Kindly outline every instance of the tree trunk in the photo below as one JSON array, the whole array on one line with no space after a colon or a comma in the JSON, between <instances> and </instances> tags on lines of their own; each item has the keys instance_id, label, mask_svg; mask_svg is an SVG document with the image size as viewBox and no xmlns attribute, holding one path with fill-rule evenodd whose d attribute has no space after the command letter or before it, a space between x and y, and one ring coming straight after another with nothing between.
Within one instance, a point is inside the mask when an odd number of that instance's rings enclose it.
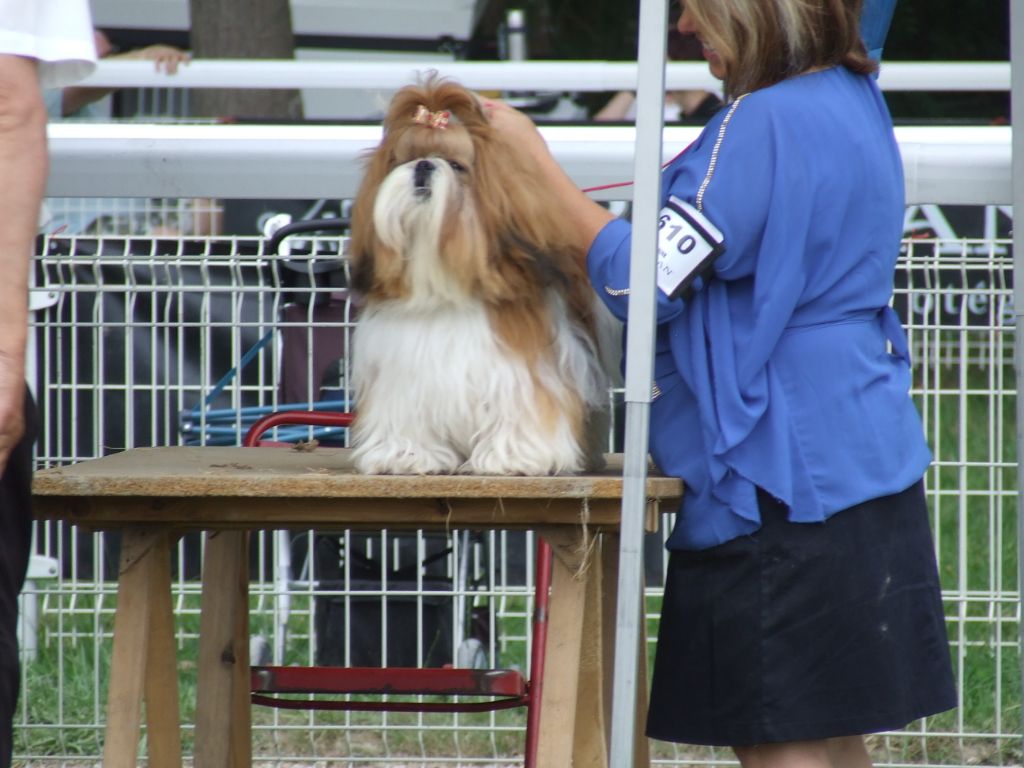
<instances>
[{"instance_id":1,"label":"tree trunk","mask_svg":"<svg viewBox=\"0 0 1024 768\"><path fill-rule=\"evenodd\" d=\"M189 0L191 16L191 46L195 59L229 58L294 59L294 39L289 0ZM209 89L196 89L191 94L192 116L201 117L272 119L302 119L301 94L297 90Z\"/></svg>"}]
</instances>

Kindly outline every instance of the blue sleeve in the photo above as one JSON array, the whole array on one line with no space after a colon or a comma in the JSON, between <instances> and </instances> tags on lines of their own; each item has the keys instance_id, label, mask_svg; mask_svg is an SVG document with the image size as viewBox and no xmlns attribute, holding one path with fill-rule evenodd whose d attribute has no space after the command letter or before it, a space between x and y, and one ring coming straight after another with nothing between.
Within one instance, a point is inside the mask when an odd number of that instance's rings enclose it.
<instances>
[{"instance_id":1,"label":"blue sleeve","mask_svg":"<svg viewBox=\"0 0 1024 768\"><path fill-rule=\"evenodd\" d=\"M697 207L724 235L724 251L715 262L715 274L728 281L752 276L757 265L758 245L763 238L766 221L778 188L788 182L793 169L778 160L773 119L755 98L747 97L729 117L724 131L716 135L716 140L705 156L698 156L684 166L670 188L670 192ZM787 178L780 183L780 175Z\"/></svg>"},{"instance_id":2,"label":"blue sleeve","mask_svg":"<svg viewBox=\"0 0 1024 768\"><path fill-rule=\"evenodd\" d=\"M628 319L628 306L630 287L631 224L623 219L616 219L609 222L596 237L588 253L587 263L590 280L596 292L615 316L624 322ZM670 300L660 290L655 290L657 305L657 323L664 323L679 315L684 307L680 299Z\"/></svg>"},{"instance_id":3,"label":"blue sleeve","mask_svg":"<svg viewBox=\"0 0 1024 768\"><path fill-rule=\"evenodd\" d=\"M705 342L714 347L711 354L718 359L718 373L727 368L736 379L731 391L741 392L760 374L804 294L808 274L806 259L810 249L807 239L815 218L820 218L814 174L804 147L793 142L787 116L769 112L753 97L739 105L720 146L714 171L703 198L703 212L725 234L725 251L715 263L715 277L698 297L703 306Z\"/></svg>"}]
</instances>

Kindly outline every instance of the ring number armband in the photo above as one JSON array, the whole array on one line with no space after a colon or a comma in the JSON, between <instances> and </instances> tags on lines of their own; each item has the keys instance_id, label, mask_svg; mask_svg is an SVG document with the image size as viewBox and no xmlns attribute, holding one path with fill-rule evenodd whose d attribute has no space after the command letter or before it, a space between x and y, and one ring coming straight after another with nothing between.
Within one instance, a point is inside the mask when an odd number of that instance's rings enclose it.
<instances>
[{"instance_id":1,"label":"ring number armband","mask_svg":"<svg viewBox=\"0 0 1024 768\"><path fill-rule=\"evenodd\" d=\"M688 298L694 281L710 269L714 261L724 250L724 238L720 230L692 205L671 195L659 215L657 270L657 286L670 300L679 297Z\"/></svg>"},{"instance_id":2,"label":"ring number armband","mask_svg":"<svg viewBox=\"0 0 1024 768\"><path fill-rule=\"evenodd\" d=\"M687 300L692 292L693 284L699 276L705 284L711 275L711 268L715 259L725 251L724 234L703 215L703 198L713 178L719 154L728 126L740 104L750 93L739 95L732 103L720 126L704 179L697 192L694 206L674 196L670 196L669 201L659 214L657 285L669 299L680 297Z\"/></svg>"}]
</instances>

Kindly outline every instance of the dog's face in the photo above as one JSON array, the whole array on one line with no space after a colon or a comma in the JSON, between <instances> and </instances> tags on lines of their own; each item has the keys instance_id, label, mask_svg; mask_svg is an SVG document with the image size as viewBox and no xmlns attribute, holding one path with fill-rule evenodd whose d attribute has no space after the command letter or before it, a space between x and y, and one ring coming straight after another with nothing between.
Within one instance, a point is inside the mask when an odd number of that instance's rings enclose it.
<instances>
[{"instance_id":1,"label":"dog's face","mask_svg":"<svg viewBox=\"0 0 1024 768\"><path fill-rule=\"evenodd\" d=\"M463 127L455 123L447 112L429 112L425 109L420 112L422 121L435 121L439 124L428 133L420 131L406 131L395 143L391 168L378 190L378 196L387 199L388 204L397 210L421 213L424 208L438 209L442 215L449 206L473 204L469 197L472 192L472 176L475 154L472 138ZM376 226L381 227L380 215L375 210Z\"/></svg>"},{"instance_id":2,"label":"dog's face","mask_svg":"<svg viewBox=\"0 0 1024 768\"><path fill-rule=\"evenodd\" d=\"M457 301L466 296L490 304L517 302L548 287L580 276L580 248L568 238L559 202L552 199L529 158L493 131L477 98L465 88L447 81L431 80L422 85L405 87L395 95L384 123L384 138L372 154L353 211L353 234L350 246L354 286L370 300L385 299Z\"/></svg>"},{"instance_id":3,"label":"dog's face","mask_svg":"<svg viewBox=\"0 0 1024 768\"><path fill-rule=\"evenodd\" d=\"M475 146L469 133L448 110L431 111L418 104L419 118L404 130L398 129L387 151L388 169L374 192L356 204L370 209L359 213L370 217L374 256L372 268L381 288L388 296L455 301L474 293L477 276L484 265L477 262L486 249L484 232L480 220L481 203L475 181Z\"/></svg>"},{"instance_id":4,"label":"dog's face","mask_svg":"<svg viewBox=\"0 0 1024 768\"><path fill-rule=\"evenodd\" d=\"M452 299L473 293L474 276L484 266L475 262L486 249L479 213L476 164L478 144L470 130L486 128L486 119L472 94L452 84L430 83L421 87L406 87L395 96L384 124L384 138L371 157L354 209L352 252L354 283L369 298L400 298L408 300L416 296L432 301L443 296Z\"/></svg>"}]
</instances>

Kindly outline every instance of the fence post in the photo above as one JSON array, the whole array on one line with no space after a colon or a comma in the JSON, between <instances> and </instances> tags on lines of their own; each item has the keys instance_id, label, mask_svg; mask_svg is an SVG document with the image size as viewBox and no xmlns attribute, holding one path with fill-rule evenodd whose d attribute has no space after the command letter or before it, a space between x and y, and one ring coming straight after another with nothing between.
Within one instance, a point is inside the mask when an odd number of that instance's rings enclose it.
<instances>
[{"instance_id":1,"label":"fence post","mask_svg":"<svg viewBox=\"0 0 1024 768\"><path fill-rule=\"evenodd\" d=\"M33 553L30 560L23 589L18 599L18 615L16 636L18 640L20 652L20 659L23 664L34 661L37 655L38 643L38 593L36 582L41 579L51 579L56 577L58 572L58 561L54 558Z\"/></svg>"},{"instance_id":2,"label":"fence post","mask_svg":"<svg viewBox=\"0 0 1024 768\"><path fill-rule=\"evenodd\" d=\"M1017 520L1018 544L1017 548L1018 584L1019 659L1021 683L1024 689L1024 451L1024 399L1021 395L1024 378L1024 227L1013 226L1013 249L1014 253L1013 282L1015 322L1014 349L1014 360L1016 403L1016 448L1018 491ZM1011 123L1013 127L1012 142L1013 213L1016 221L1024 220L1024 8L1019 1L1009 0L1011 24ZM1020 722L1022 750L1024 748L1024 711Z\"/></svg>"}]
</instances>

